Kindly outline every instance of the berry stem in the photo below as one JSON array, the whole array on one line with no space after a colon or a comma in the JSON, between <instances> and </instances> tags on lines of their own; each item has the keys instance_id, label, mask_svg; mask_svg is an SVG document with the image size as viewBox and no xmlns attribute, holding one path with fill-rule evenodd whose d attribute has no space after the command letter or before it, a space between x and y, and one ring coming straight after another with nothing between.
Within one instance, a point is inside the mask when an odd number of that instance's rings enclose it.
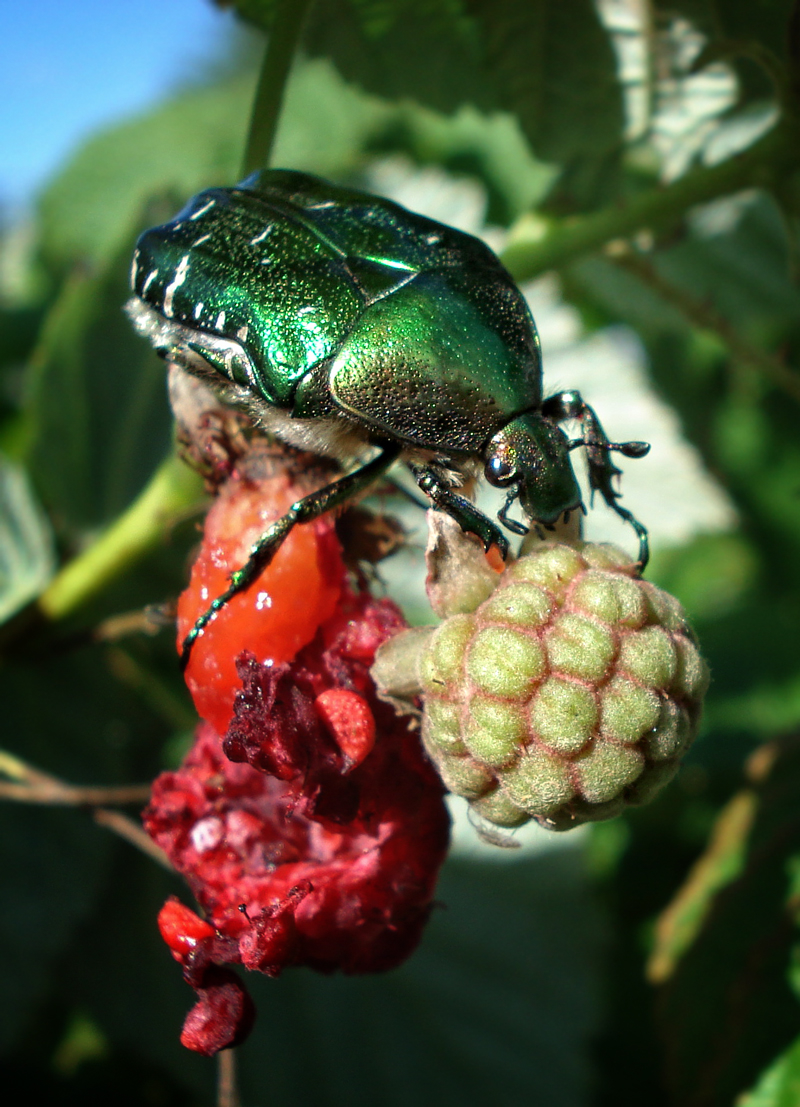
<instances>
[{"instance_id":1,"label":"berry stem","mask_svg":"<svg viewBox=\"0 0 800 1107\"><path fill-rule=\"evenodd\" d=\"M236 1073L236 1054L233 1048L221 1050L217 1055L217 1103L218 1107L239 1107L240 1101L237 1088Z\"/></svg>"},{"instance_id":2,"label":"berry stem","mask_svg":"<svg viewBox=\"0 0 800 1107\"><path fill-rule=\"evenodd\" d=\"M94 821L99 825L114 832L170 872L174 871L173 867L163 850L155 843L136 821L121 812L100 807L93 812Z\"/></svg>"}]
</instances>

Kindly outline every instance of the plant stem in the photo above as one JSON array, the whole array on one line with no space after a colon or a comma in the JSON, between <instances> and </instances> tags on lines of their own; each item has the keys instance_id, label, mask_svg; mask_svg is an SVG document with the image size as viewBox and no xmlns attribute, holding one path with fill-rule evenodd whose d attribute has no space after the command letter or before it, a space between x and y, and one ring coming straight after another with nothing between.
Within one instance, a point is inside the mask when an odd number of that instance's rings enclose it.
<instances>
[{"instance_id":1,"label":"plant stem","mask_svg":"<svg viewBox=\"0 0 800 1107\"><path fill-rule=\"evenodd\" d=\"M190 504L199 498L201 487L198 477L178 457L169 457L159 468L134 502L92 545L66 565L56 576L38 600L39 611L49 620L54 621L66 617L99 592L110 582L121 574L161 540L165 524L170 517L180 514Z\"/></svg>"},{"instance_id":2,"label":"plant stem","mask_svg":"<svg viewBox=\"0 0 800 1107\"><path fill-rule=\"evenodd\" d=\"M747 341L725 317L710 304L697 299L664 279L650 260L632 250L628 250L612 257L615 263L633 274L669 303L678 308L691 324L700 329L713 333L724 345L734 361L764 376L794 400L800 403L800 375L770 353Z\"/></svg>"},{"instance_id":3,"label":"plant stem","mask_svg":"<svg viewBox=\"0 0 800 1107\"><path fill-rule=\"evenodd\" d=\"M0 799L50 806L97 806L101 804L122 804L145 803L149 797L150 785L132 785L101 787L69 785L56 779L48 782L41 782L34 784L0 781Z\"/></svg>"},{"instance_id":4,"label":"plant stem","mask_svg":"<svg viewBox=\"0 0 800 1107\"><path fill-rule=\"evenodd\" d=\"M279 0L269 37L254 99L250 126L243 163L243 177L268 165L277 129L284 93L295 51L299 41L311 0Z\"/></svg>"},{"instance_id":5,"label":"plant stem","mask_svg":"<svg viewBox=\"0 0 800 1107\"><path fill-rule=\"evenodd\" d=\"M31 765L8 751L0 749L0 773L10 778L10 782L0 780L0 798L38 804L72 806L96 806L104 804L125 804L145 802L149 798L150 788L149 784L114 786L77 786L69 784Z\"/></svg>"},{"instance_id":6,"label":"plant stem","mask_svg":"<svg viewBox=\"0 0 800 1107\"><path fill-rule=\"evenodd\" d=\"M511 230L511 239L502 255L503 262L517 281L529 280L547 270L560 268L579 257L599 250L613 240L630 238L641 230L664 231L678 223L693 206L751 187L770 187L800 163L800 146L794 129L778 126L747 150L717 165L695 169L671 184L648 190L634 197L624 206L608 208L554 227L542 236L537 237L526 230L526 216Z\"/></svg>"},{"instance_id":7,"label":"plant stem","mask_svg":"<svg viewBox=\"0 0 800 1107\"><path fill-rule=\"evenodd\" d=\"M217 1107L239 1107L240 1100L238 1094L236 1076L236 1055L233 1047L220 1051L217 1055L217 1070L218 1074L217 1091Z\"/></svg>"},{"instance_id":8,"label":"plant stem","mask_svg":"<svg viewBox=\"0 0 800 1107\"><path fill-rule=\"evenodd\" d=\"M0 798L20 802L56 806L93 807L93 818L98 824L113 831L167 869L173 872L173 867L163 850L153 841L141 826L126 814L101 805L110 804L145 803L150 797L150 785L129 785L105 787L72 785L32 766L8 751L0 749L0 772L12 780L0 782Z\"/></svg>"}]
</instances>

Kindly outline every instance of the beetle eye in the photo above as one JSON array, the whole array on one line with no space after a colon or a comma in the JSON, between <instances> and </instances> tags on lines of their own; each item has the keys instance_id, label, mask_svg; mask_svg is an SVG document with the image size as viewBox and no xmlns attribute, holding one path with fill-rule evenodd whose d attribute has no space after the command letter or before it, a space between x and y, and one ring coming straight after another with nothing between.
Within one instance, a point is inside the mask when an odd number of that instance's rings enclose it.
<instances>
[{"instance_id":1,"label":"beetle eye","mask_svg":"<svg viewBox=\"0 0 800 1107\"><path fill-rule=\"evenodd\" d=\"M493 485L497 487L505 487L512 483L517 477L516 468L501 458L496 456L489 459L485 467L485 475L487 480Z\"/></svg>"}]
</instances>

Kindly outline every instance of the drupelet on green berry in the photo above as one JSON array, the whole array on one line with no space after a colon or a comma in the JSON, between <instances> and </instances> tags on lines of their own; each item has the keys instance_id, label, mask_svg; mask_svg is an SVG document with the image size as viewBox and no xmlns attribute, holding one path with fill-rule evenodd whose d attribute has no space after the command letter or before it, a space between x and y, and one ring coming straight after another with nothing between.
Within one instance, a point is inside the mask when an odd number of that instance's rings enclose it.
<instances>
[{"instance_id":1,"label":"drupelet on green berry","mask_svg":"<svg viewBox=\"0 0 800 1107\"><path fill-rule=\"evenodd\" d=\"M617 815L626 805L644 803L673 776L695 735L709 675L678 600L638 577L636 564L614 546L585 543L572 546L548 541L506 568L490 596L471 613L451 615L434 631L420 657L420 677L424 692L423 740L449 790L468 799L475 813L500 827L516 827L532 819L556 831Z\"/></svg>"}]
</instances>

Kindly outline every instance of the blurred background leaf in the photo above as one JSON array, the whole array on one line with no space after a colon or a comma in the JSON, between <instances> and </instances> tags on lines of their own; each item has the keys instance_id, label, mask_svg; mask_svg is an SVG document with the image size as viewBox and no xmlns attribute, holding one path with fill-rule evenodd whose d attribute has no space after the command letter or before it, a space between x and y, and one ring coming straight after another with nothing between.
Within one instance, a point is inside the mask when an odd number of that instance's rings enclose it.
<instances>
[{"instance_id":1,"label":"blurred background leaf","mask_svg":"<svg viewBox=\"0 0 800 1107\"><path fill-rule=\"evenodd\" d=\"M401 0L393 4L333 0L312 7L305 43L311 52L331 59L344 78L389 101L408 100L441 113L452 113L466 103L485 112L512 112L536 156L542 161L557 163L571 178L585 182L580 202L588 205L612 194L622 139L623 108L613 49L591 0L569 0L553 6L545 0L463 0ZM271 27L275 4L261 0L237 0L236 9L264 31Z\"/></svg>"},{"instance_id":2,"label":"blurred background leaf","mask_svg":"<svg viewBox=\"0 0 800 1107\"><path fill-rule=\"evenodd\" d=\"M25 470L0 456L0 622L3 622L40 593L52 577L56 563L52 534L48 520L34 496Z\"/></svg>"},{"instance_id":3,"label":"blurred background leaf","mask_svg":"<svg viewBox=\"0 0 800 1107\"><path fill-rule=\"evenodd\" d=\"M729 1104L755 1081L759 1073L797 1036L797 985L800 851L800 820L796 800L800 777L800 747L796 738L779 746L763 748L751 763L750 773L756 789L733 800L721 817L726 829L696 868L693 879L681 894L684 910L694 898L695 934L684 951L674 941L674 929L662 926L661 947L650 967L666 980L659 998L659 1016L668 1081L674 1101L692 1107ZM753 800L748 816L731 818L733 804ZM699 866L705 866L712 880L698 881Z\"/></svg>"}]
</instances>

